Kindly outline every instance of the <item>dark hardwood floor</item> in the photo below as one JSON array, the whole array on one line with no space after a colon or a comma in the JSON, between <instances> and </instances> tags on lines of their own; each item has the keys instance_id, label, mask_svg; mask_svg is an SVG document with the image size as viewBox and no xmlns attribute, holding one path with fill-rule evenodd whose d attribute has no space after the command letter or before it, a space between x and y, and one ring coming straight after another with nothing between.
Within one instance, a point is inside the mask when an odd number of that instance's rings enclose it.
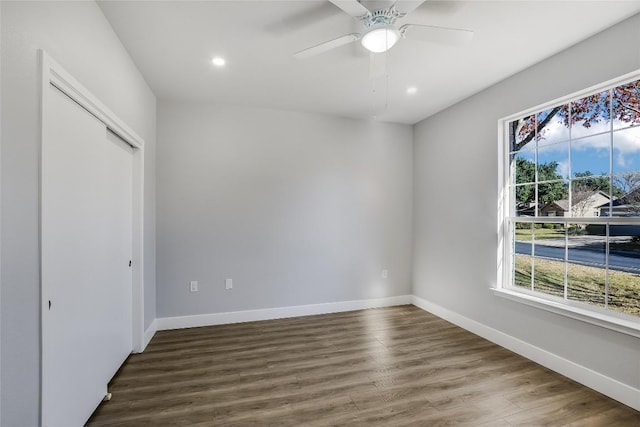
<instances>
[{"instance_id":1,"label":"dark hardwood floor","mask_svg":"<svg viewBox=\"0 0 640 427\"><path fill-rule=\"evenodd\" d=\"M412 305L287 319L157 332L144 354L131 355L111 384L112 400L101 404L87 425L94 426L185 425L218 426L319 426L364 425L391 426L414 425L430 426L453 425L482 426L640 426L640 413L413 306Z\"/></svg>"}]
</instances>

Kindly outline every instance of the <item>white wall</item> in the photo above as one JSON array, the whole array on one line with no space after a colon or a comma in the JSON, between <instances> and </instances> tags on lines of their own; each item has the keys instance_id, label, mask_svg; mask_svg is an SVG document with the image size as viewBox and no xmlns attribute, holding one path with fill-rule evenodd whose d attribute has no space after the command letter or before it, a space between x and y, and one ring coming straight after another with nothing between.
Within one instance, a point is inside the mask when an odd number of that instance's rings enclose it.
<instances>
[{"instance_id":1,"label":"white wall","mask_svg":"<svg viewBox=\"0 0 640 427\"><path fill-rule=\"evenodd\" d=\"M92 2L17 2L1 1L1 76L2 132L1 172L2 214L1 299L2 353L1 380L2 426L36 426L39 418L39 332L38 217L39 103L37 49L44 49L132 128L145 139L145 148L145 216L146 224L145 255L145 324L150 324L155 317L155 296L154 289L155 267L155 98L96 4Z\"/></svg>"},{"instance_id":2,"label":"white wall","mask_svg":"<svg viewBox=\"0 0 640 427\"><path fill-rule=\"evenodd\" d=\"M416 125L414 149L414 247L413 292L416 296L565 358L635 388L640 388L640 340L632 337L526 306L497 297L488 289L496 283L498 177L497 132L498 119L640 68L640 14L588 40L534 66Z\"/></svg>"},{"instance_id":3,"label":"white wall","mask_svg":"<svg viewBox=\"0 0 640 427\"><path fill-rule=\"evenodd\" d=\"M406 295L410 293L412 189L412 127L274 110L163 102L158 107L158 317L168 317ZM188 291L189 280L199 280L200 291L194 294ZM224 278L234 279L234 290L224 291ZM381 279L381 269L389 269L389 279Z\"/></svg>"}]
</instances>

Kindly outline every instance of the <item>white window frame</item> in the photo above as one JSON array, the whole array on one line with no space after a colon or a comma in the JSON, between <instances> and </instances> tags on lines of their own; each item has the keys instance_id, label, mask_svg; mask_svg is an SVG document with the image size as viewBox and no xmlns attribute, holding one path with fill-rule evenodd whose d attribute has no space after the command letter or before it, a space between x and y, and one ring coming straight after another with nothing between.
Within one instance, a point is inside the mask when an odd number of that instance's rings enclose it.
<instances>
[{"instance_id":1,"label":"white window frame","mask_svg":"<svg viewBox=\"0 0 640 427\"><path fill-rule=\"evenodd\" d=\"M495 295L514 301L626 334L640 338L640 317L619 313L596 306L564 298L557 297L512 286L513 280L512 256L513 236L510 225L516 218L511 216L512 202L509 188L511 176L510 152L508 124L513 121L546 110L555 106L577 100L589 95L640 79L640 69L619 77L572 94L500 119L498 123L498 215L497 286L492 289ZM606 221L610 224L627 224L640 225L640 219L604 217L581 218L549 217L538 216L536 217L518 217L516 222L535 223L597 223Z\"/></svg>"}]
</instances>

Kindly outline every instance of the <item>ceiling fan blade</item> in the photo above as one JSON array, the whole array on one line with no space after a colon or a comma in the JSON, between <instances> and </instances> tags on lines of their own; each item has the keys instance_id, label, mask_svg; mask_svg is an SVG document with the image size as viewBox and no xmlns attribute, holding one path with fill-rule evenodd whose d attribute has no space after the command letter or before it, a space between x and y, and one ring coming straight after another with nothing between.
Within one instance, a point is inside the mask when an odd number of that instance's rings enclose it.
<instances>
[{"instance_id":1,"label":"ceiling fan blade","mask_svg":"<svg viewBox=\"0 0 640 427\"><path fill-rule=\"evenodd\" d=\"M369 74L370 80L378 79L387 75L386 52L381 53L370 53L370 59Z\"/></svg>"},{"instance_id":2,"label":"ceiling fan blade","mask_svg":"<svg viewBox=\"0 0 640 427\"><path fill-rule=\"evenodd\" d=\"M355 18L358 18L362 16L366 15L371 12L357 0L328 0L333 4L341 9L349 15Z\"/></svg>"},{"instance_id":3,"label":"ceiling fan blade","mask_svg":"<svg viewBox=\"0 0 640 427\"><path fill-rule=\"evenodd\" d=\"M397 11L402 12L400 13L408 14L412 12L420 6L426 0L397 0L394 5Z\"/></svg>"},{"instance_id":4,"label":"ceiling fan blade","mask_svg":"<svg viewBox=\"0 0 640 427\"><path fill-rule=\"evenodd\" d=\"M305 7L304 9L287 16L284 16L277 20L266 25L265 28L268 32L278 35L285 34L306 29L308 26L320 23L336 15L343 13L328 2L322 2L317 4L311 2L309 7Z\"/></svg>"},{"instance_id":5,"label":"ceiling fan blade","mask_svg":"<svg viewBox=\"0 0 640 427\"><path fill-rule=\"evenodd\" d=\"M350 43L359 39L360 39L361 35L357 33L352 33L317 45L300 51L293 55L298 59L303 59L311 57L325 52L330 50Z\"/></svg>"},{"instance_id":6,"label":"ceiling fan blade","mask_svg":"<svg viewBox=\"0 0 640 427\"><path fill-rule=\"evenodd\" d=\"M461 44L470 42L473 38L475 32L468 30L442 27L414 24L406 24L399 29L402 36L407 38L445 44Z\"/></svg>"}]
</instances>

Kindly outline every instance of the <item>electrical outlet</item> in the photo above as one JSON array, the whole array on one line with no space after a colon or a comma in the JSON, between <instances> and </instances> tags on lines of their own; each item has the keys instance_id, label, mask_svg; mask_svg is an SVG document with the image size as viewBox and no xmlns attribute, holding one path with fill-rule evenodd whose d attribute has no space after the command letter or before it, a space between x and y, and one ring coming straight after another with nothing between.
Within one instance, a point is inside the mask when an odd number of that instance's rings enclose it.
<instances>
[{"instance_id":1,"label":"electrical outlet","mask_svg":"<svg viewBox=\"0 0 640 427\"><path fill-rule=\"evenodd\" d=\"M232 289L233 287L233 283L231 278L229 278L225 280L225 289L228 290Z\"/></svg>"},{"instance_id":2,"label":"electrical outlet","mask_svg":"<svg viewBox=\"0 0 640 427\"><path fill-rule=\"evenodd\" d=\"M197 292L198 290L198 281L191 281L190 284L190 292Z\"/></svg>"},{"instance_id":3,"label":"electrical outlet","mask_svg":"<svg viewBox=\"0 0 640 427\"><path fill-rule=\"evenodd\" d=\"M385 269L383 271L382 269L381 277L384 279L388 278L388 271L389 270Z\"/></svg>"}]
</instances>

